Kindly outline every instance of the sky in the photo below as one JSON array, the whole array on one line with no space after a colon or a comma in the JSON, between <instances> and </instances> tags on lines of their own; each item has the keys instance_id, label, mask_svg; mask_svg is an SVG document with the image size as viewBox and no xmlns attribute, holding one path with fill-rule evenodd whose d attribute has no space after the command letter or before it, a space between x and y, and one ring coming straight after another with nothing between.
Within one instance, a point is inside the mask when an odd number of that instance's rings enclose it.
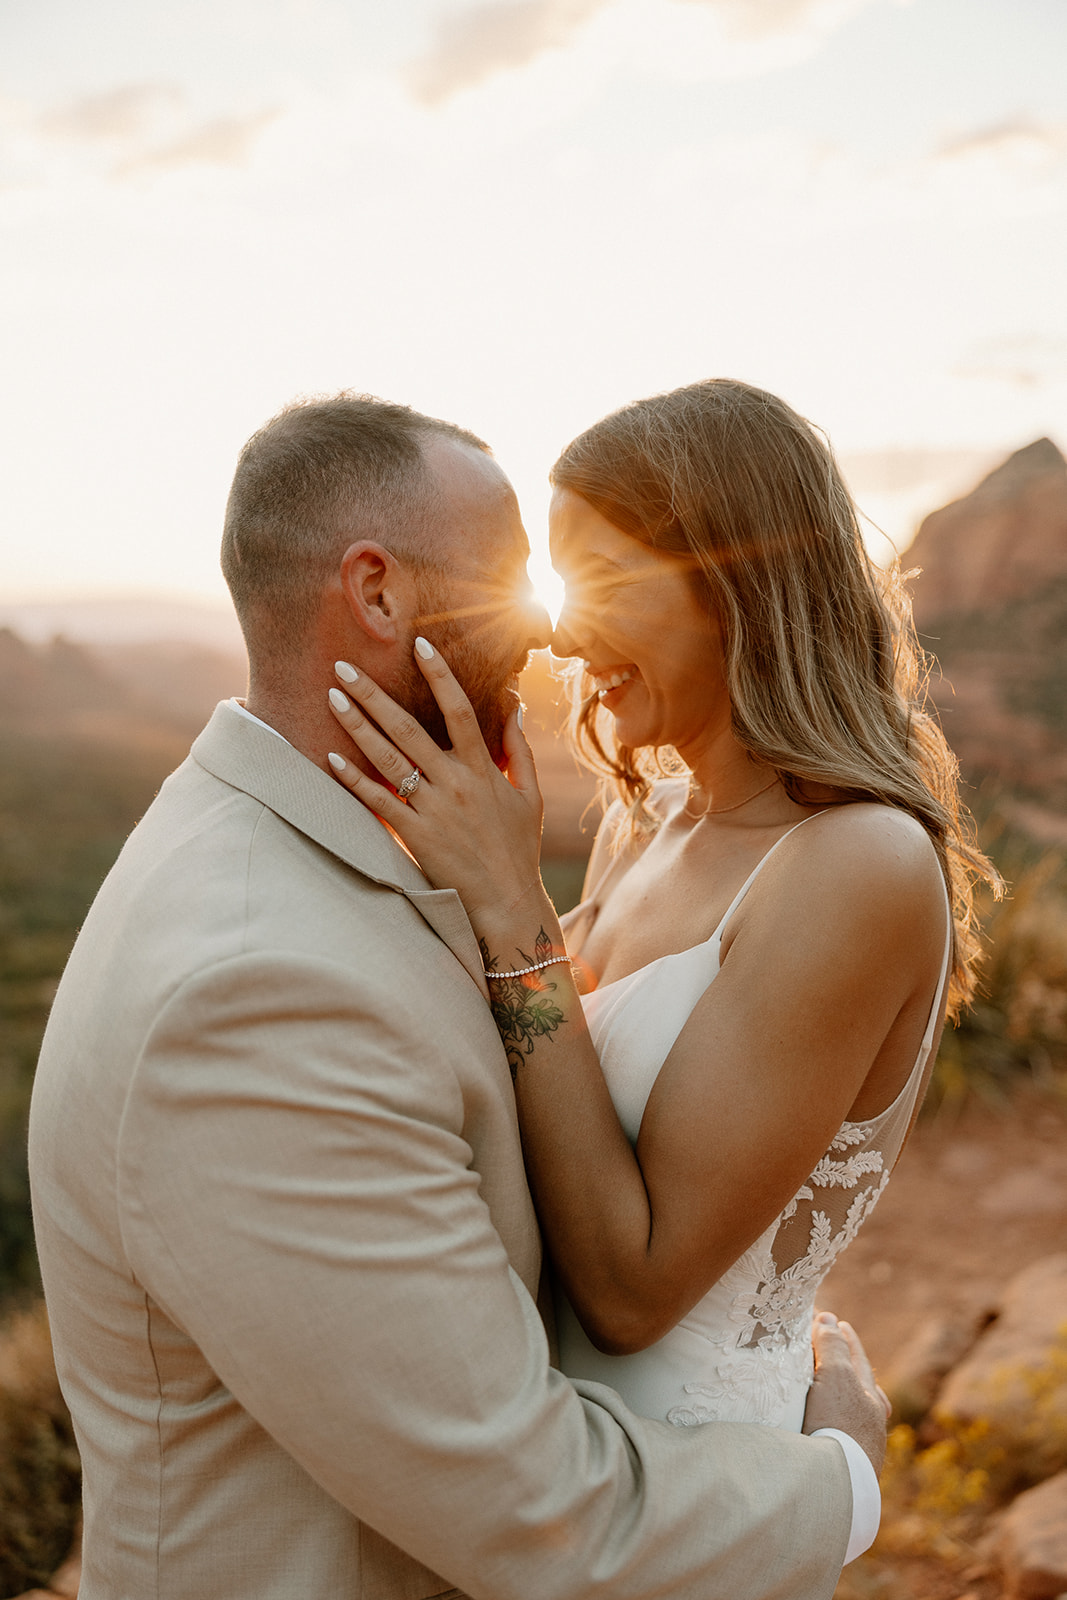
<instances>
[{"instance_id":1,"label":"sky","mask_svg":"<svg viewBox=\"0 0 1067 1600\"><path fill-rule=\"evenodd\" d=\"M1067 446L1067 0L91 0L0 0L0 600L142 593L221 597L217 552L227 488L243 440L293 397L354 388L462 423L487 439L517 486L542 574L548 467L574 433L627 400L711 375L735 376L775 391L828 433L864 513L902 549L922 514L965 490L1009 452L1044 434Z\"/></svg>"}]
</instances>

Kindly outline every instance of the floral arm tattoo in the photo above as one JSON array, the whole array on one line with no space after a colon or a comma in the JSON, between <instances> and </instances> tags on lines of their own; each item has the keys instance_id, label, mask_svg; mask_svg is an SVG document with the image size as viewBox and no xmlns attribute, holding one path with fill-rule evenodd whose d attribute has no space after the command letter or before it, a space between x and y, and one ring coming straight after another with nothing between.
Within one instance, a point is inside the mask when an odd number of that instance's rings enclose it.
<instances>
[{"instance_id":1,"label":"floral arm tattoo","mask_svg":"<svg viewBox=\"0 0 1067 1600\"><path fill-rule=\"evenodd\" d=\"M490 1007L504 1046L513 1081L524 1059L531 1055L538 1039L551 1037L565 1019L564 1013L551 997L556 993L557 985L546 977L544 972L531 972L515 979L494 978L490 985ZM553 953L552 942L542 927L537 937L533 957L519 950L523 964L530 965L549 958ZM498 959L491 956L483 938L479 944L486 973L493 973Z\"/></svg>"}]
</instances>

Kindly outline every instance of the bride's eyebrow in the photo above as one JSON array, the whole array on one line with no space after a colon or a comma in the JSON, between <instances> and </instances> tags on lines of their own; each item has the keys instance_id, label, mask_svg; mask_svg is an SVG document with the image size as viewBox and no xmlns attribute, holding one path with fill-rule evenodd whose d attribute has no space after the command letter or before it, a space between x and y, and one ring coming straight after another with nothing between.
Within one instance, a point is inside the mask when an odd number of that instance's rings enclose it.
<instances>
[{"instance_id":1,"label":"bride's eyebrow","mask_svg":"<svg viewBox=\"0 0 1067 1600\"><path fill-rule=\"evenodd\" d=\"M599 551L593 550L581 550L570 553L563 558L567 564L580 571L586 571L590 568L600 567L613 574L620 574L626 570L622 564Z\"/></svg>"}]
</instances>

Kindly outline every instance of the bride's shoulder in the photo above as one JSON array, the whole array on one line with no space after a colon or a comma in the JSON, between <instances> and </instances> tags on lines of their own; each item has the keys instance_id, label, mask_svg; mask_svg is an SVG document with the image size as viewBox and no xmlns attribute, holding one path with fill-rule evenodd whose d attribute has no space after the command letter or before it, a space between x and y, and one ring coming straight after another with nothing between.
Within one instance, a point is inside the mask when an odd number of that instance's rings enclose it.
<instances>
[{"instance_id":1,"label":"bride's shoulder","mask_svg":"<svg viewBox=\"0 0 1067 1600\"><path fill-rule=\"evenodd\" d=\"M853 802L828 807L813 814L805 831L809 836L813 849L827 852L856 850L874 862L887 861L928 864L936 861L936 853L929 833L915 816L894 806L872 802Z\"/></svg>"},{"instance_id":2,"label":"bride's shoulder","mask_svg":"<svg viewBox=\"0 0 1067 1600\"><path fill-rule=\"evenodd\" d=\"M813 900L857 901L865 905L890 899L903 907L943 903L943 874L932 839L917 818L897 808L882 804L862 802L833 806L813 815L787 839L783 866L793 884L800 883Z\"/></svg>"},{"instance_id":3,"label":"bride's shoulder","mask_svg":"<svg viewBox=\"0 0 1067 1600\"><path fill-rule=\"evenodd\" d=\"M884 973L925 982L944 949L946 920L946 885L933 843L918 819L895 808L867 802L840 805L812 813L783 838L724 933L722 952L724 960L742 929L757 936L753 947L761 964L809 958L817 970L836 971L858 960L873 981Z\"/></svg>"}]
</instances>

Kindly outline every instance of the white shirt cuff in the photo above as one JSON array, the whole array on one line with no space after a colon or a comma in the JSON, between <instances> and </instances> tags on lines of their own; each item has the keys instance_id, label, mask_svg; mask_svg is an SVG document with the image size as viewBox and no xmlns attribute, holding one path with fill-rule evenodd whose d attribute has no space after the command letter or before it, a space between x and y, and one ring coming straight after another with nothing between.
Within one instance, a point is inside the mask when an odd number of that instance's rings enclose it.
<instances>
[{"instance_id":1,"label":"white shirt cuff","mask_svg":"<svg viewBox=\"0 0 1067 1600\"><path fill-rule=\"evenodd\" d=\"M851 1436L832 1428L821 1428L814 1431L811 1437L830 1437L836 1439L844 1451L852 1488L852 1519L850 1535L843 1564L847 1565L871 1547L878 1533L881 1511L881 1499L878 1477L868 1456Z\"/></svg>"}]
</instances>

